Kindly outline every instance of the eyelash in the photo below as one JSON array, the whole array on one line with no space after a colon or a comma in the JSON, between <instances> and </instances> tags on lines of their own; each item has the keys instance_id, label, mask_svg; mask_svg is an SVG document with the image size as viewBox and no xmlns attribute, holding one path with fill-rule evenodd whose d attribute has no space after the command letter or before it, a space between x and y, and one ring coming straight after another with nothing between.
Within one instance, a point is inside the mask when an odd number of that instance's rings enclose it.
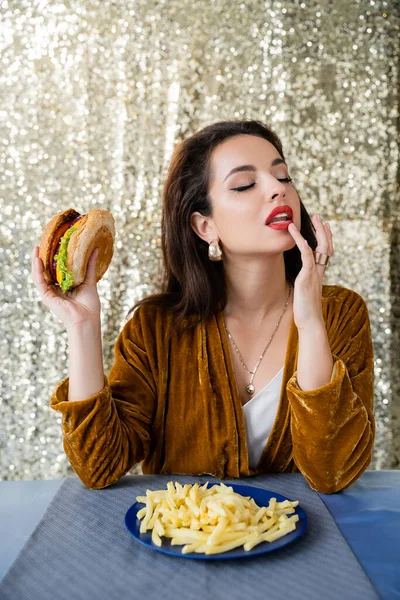
<instances>
[{"instance_id":1,"label":"eyelash","mask_svg":"<svg viewBox=\"0 0 400 600\"><path fill-rule=\"evenodd\" d=\"M255 183L254 183L247 186L243 186L236 188L232 188L232 191L241 192L245 191L254 187ZM290 183L292 180L293 179L289 177L287 178L278 179L278 181L285 183Z\"/></svg>"}]
</instances>

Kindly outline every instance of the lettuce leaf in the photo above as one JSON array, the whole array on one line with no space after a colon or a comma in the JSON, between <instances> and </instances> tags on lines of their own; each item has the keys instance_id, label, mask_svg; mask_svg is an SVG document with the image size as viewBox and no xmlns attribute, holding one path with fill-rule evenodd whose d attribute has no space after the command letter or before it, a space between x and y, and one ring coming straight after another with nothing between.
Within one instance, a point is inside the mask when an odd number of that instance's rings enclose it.
<instances>
[{"instance_id":1,"label":"lettuce leaf","mask_svg":"<svg viewBox=\"0 0 400 600\"><path fill-rule=\"evenodd\" d=\"M69 229L67 231L60 241L60 249L57 255L53 256L57 264L62 273L62 279L59 284L62 291L66 292L70 290L73 284L73 279L72 275L67 270L66 262L67 260L67 250L70 238L72 234L78 227L74 225Z\"/></svg>"}]
</instances>

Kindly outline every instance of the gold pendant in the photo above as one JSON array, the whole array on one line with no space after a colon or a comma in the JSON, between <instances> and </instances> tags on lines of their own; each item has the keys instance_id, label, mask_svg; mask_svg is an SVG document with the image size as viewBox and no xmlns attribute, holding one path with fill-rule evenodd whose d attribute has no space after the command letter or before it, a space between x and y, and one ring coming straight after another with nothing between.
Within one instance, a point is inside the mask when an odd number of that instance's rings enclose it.
<instances>
[{"instance_id":1,"label":"gold pendant","mask_svg":"<svg viewBox=\"0 0 400 600\"><path fill-rule=\"evenodd\" d=\"M255 389L254 385L251 383L249 383L246 387L246 392L247 390L248 394L252 395L254 393Z\"/></svg>"}]
</instances>

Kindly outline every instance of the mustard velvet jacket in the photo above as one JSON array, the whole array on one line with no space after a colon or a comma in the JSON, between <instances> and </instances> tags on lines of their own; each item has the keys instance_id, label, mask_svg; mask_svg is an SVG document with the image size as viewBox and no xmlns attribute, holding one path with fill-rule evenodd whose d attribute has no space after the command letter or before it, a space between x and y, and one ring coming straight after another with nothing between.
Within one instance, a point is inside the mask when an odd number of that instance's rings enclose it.
<instances>
[{"instance_id":1,"label":"mustard velvet jacket","mask_svg":"<svg viewBox=\"0 0 400 600\"><path fill-rule=\"evenodd\" d=\"M249 469L244 412L239 397L222 312L186 331L179 331L173 326L171 314L164 308L146 305L137 308L119 335L115 347L115 362L101 392L80 401L68 402L68 378L59 383L52 396L50 406L63 414L64 448L75 471L87 487L97 489L109 486L141 460L143 473L211 475L221 478L236 478L271 472L301 472L313 490L329 494L347 487L361 475L370 463L375 433L375 424L373 415L374 367L369 315L364 300L354 291L338 286L324 285L322 307L334 363L331 382L317 389L303 392L297 384L296 373L298 346L297 330L293 318L288 341L278 412L271 432L256 469Z\"/></svg>"}]
</instances>

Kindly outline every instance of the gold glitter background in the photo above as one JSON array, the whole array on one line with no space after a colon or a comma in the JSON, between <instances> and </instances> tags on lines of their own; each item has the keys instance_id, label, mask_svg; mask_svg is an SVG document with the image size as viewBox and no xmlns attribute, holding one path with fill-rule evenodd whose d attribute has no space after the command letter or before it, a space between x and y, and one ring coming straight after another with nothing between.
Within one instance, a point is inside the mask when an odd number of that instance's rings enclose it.
<instances>
[{"instance_id":1,"label":"gold glitter background","mask_svg":"<svg viewBox=\"0 0 400 600\"><path fill-rule=\"evenodd\" d=\"M116 219L117 237L114 259L105 278L100 283L106 372L112 367L114 342L132 304L157 286L160 257L160 191L171 151L179 140L207 124L223 119L256 118L271 124L281 137L293 178L310 213L319 212L332 226L336 251L324 281L351 287L364 297L370 310L375 352L377 439L371 468L397 468L400 461L400 306L398 80L400 9L397 0L260 1L206 0L63 0L0 0L0 269L0 364L0 479L58 478L72 472L62 448L60 417L47 406L55 384L67 375L66 335L62 325L40 303L30 275L31 252L48 220L57 212L71 206L84 213L94 206L111 210Z\"/></svg>"}]
</instances>

